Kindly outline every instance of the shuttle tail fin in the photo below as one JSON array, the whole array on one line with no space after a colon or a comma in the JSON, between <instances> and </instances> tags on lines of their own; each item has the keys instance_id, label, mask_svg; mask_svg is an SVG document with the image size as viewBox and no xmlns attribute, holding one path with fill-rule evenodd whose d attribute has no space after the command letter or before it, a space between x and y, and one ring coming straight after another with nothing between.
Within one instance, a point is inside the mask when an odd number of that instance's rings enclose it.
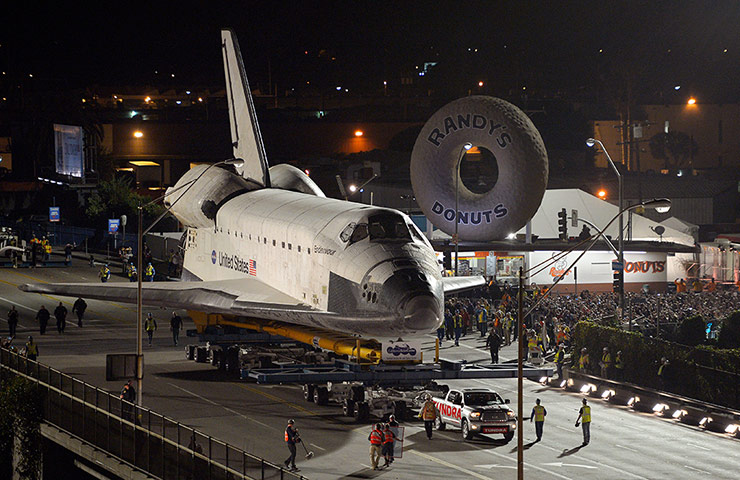
<instances>
[{"instance_id":1,"label":"shuttle tail fin","mask_svg":"<svg viewBox=\"0 0 740 480\"><path fill-rule=\"evenodd\" d=\"M270 187L269 167L249 85L246 75L236 35L231 29L221 29L223 57L226 81L226 91L228 103L233 151L234 157L244 159L244 166L236 169L244 178L252 180L266 187Z\"/></svg>"}]
</instances>

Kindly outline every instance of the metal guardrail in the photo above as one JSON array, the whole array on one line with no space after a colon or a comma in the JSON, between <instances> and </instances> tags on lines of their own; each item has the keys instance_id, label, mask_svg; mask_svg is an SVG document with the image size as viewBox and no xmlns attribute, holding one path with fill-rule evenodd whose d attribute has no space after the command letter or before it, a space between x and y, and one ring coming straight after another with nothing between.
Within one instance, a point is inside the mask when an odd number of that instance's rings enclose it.
<instances>
[{"instance_id":1,"label":"metal guardrail","mask_svg":"<svg viewBox=\"0 0 740 480\"><path fill-rule=\"evenodd\" d=\"M91 445L103 450L132 467L160 479L255 480L302 479L306 478L155 412L123 400L112 394L2 347L0 351L0 367L13 375L20 375L35 383L43 399L43 417L45 421Z\"/></svg>"}]
</instances>

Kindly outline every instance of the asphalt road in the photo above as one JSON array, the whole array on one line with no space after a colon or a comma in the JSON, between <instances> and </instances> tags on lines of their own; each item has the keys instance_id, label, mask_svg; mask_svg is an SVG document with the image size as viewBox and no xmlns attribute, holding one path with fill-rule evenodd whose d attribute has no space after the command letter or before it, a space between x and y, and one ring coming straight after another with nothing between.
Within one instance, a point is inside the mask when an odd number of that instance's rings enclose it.
<instances>
[{"instance_id":1,"label":"asphalt road","mask_svg":"<svg viewBox=\"0 0 740 480\"><path fill-rule=\"evenodd\" d=\"M407 422L403 456L389 469L374 471L370 469L367 438L371 423L358 425L342 414L338 406L320 407L304 401L298 385L259 385L222 374L209 365L186 361L183 346L193 340L182 336L176 348L169 334L170 311L147 307L144 312L152 312L160 325L151 348L144 343L145 364L144 397L145 406L278 464L289 455L282 439L287 418L294 418L308 448L316 455L307 461L299 449L298 466L309 479L366 478L405 479L467 478L486 479L516 479L516 439L506 445L497 435L463 443L459 430L435 431L433 439L428 441L420 422ZM527 417L537 397L548 411L543 440L536 444L533 424L525 422L525 479L652 479L737 478L740 461L740 440L686 426L667 419L592 400L591 444L581 448L581 429L574 426L582 396L524 381L524 410ZM97 282L97 270L76 259L69 268L0 269L0 334L7 333L6 312L13 303L20 312L19 344L31 333L39 344L39 360L85 381L118 393L123 382L105 382L105 354L135 352L135 306L90 300L83 328L79 328L70 308L75 299L22 293L16 285L31 282ZM485 362L489 359L481 338L468 335L457 348L445 342L440 355L445 358ZM34 315L42 304L52 311L61 300L70 311L66 332L58 335L52 316L46 335L40 337ZM494 380L448 381L449 386L491 386L516 407L516 379ZM513 346L502 349L502 360L513 358ZM431 350L434 344L431 335L426 346ZM123 277L114 275L113 281L127 281ZM184 328L194 328L188 318Z\"/></svg>"}]
</instances>

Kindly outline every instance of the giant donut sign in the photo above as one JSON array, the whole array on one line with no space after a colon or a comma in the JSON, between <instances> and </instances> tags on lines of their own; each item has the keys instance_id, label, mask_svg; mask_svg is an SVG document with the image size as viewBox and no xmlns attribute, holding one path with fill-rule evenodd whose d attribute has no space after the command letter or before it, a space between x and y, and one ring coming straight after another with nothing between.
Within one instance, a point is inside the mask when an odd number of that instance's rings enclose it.
<instances>
[{"instance_id":1,"label":"giant donut sign","mask_svg":"<svg viewBox=\"0 0 740 480\"><path fill-rule=\"evenodd\" d=\"M546 189L548 176L548 160L544 144L539 133L529 118L517 107L501 99L484 96L470 96L451 102L436 112L426 123L417 139L412 153L410 169L412 186L419 206L430 221L444 232L451 235L455 233L455 220L458 224L458 235L461 240L486 241L501 239L523 227L538 209ZM493 188L484 193L476 193L467 188L459 177L458 164L464 145L468 142L477 147L486 149L494 155L498 166L498 178ZM456 182L458 193L458 208L456 213Z\"/></svg>"}]
</instances>

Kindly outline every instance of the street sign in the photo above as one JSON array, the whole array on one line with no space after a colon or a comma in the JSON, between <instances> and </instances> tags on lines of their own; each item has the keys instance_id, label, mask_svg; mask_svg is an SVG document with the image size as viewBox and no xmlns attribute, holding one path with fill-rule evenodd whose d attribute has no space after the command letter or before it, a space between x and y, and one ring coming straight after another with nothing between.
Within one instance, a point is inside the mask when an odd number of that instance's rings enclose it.
<instances>
[{"instance_id":1,"label":"street sign","mask_svg":"<svg viewBox=\"0 0 740 480\"><path fill-rule=\"evenodd\" d=\"M109 219L108 222L108 230L109 234L114 235L118 234L120 223L120 219Z\"/></svg>"},{"instance_id":2,"label":"street sign","mask_svg":"<svg viewBox=\"0 0 740 480\"><path fill-rule=\"evenodd\" d=\"M59 222L60 220L60 207L49 207L49 221L52 222Z\"/></svg>"},{"instance_id":3,"label":"street sign","mask_svg":"<svg viewBox=\"0 0 740 480\"><path fill-rule=\"evenodd\" d=\"M618 261L619 260L613 260L612 263L612 270L615 271L620 271L624 270L624 265L623 263Z\"/></svg>"},{"instance_id":4,"label":"street sign","mask_svg":"<svg viewBox=\"0 0 740 480\"><path fill-rule=\"evenodd\" d=\"M578 226L578 210L576 209L572 209L571 214L571 226L575 228L579 227Z\"/></svg>"}]
</instances>

